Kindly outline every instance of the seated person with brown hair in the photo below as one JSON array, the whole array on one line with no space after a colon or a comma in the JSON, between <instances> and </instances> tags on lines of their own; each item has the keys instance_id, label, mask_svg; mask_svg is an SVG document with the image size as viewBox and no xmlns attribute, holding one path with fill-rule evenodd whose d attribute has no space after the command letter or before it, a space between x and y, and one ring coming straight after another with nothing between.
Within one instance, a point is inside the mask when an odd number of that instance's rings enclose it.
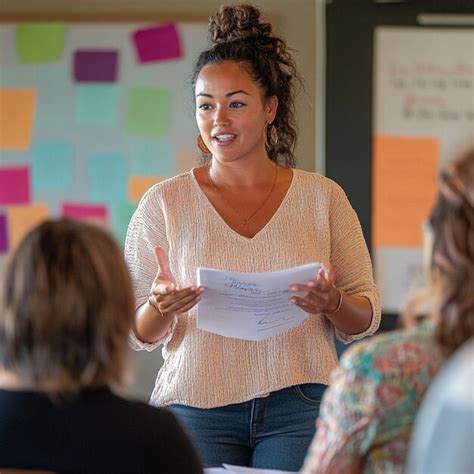
<instances>
[{"instance_id":1,"label":"seated person with brown hair","mask_svg":"<svg viewBox=\"0 0 474 474\"><path fill-rule=\"evenodd\" d=\"M186 474L202 473L201 465L194 448L172 413L138 402L129 401L116 394L123 388L129 352L127 341L134 319L134 305L130 278L120 250L106 231L92 224L63 220L46 222L30 231L4 265L0 288L0 468L44 469L64 473L152 473Z\"/></svg>"},{"instance_id":2,"label":"seated person with brown hair","mask_svg":"<svg viewBox=\"0 0 474 474\"><path fill-rule=\"evenodd\" d=\"M324 396L317 424L318 428L302 470L303 474L403 473L411 434L417 411L431 382L448 358L474 334L474 149L442 168L438 182L438 196L430 218L430 284L431 308L425 322L412 328L377 336L346 351L341 359L340 367L333 372L330 385Z\"/></svg>"}]
</instances>

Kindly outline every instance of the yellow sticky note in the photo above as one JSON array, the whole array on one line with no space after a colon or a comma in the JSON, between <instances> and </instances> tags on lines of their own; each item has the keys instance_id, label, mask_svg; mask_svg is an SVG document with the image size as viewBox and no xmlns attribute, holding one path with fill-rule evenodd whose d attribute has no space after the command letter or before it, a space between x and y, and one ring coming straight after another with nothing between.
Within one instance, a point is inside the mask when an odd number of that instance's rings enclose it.
<instances>
[{"instance_id":1,"label":"yellow sticky note","mask_svg":"<svg viewBox=\"0 0 474 474\"><path fill-rule=\"evenodd\" d=\"M128 198L130 202L134 203L138 203L142 197L145 193L150 187L166 178L159 176L154 177L130 177L128 183Z\"/></svg>"},{"instance_id":2,"label":"yellow sticky note","mask_svg":"<svg viewBox=\"0 0 474 474\"><path fill-rule=\"evenodd\" d=\"M34 227L48 218L50 214L50 210L48 204L38 203L33 205L23 206L12 206L7 208L8 228L8 233L10 246L10 250L14 249L18 245L25 234Z\"/></svg>"},{"instance_id":3,"label":"yellow sticky note","mask_svg":"<svg viewBox=\"0 0 474 474\"><path fill-rule=\"evenodd\" d=\"M16 89L4 88L0 90L0 149L11 150L28 150L30 146L36 103L36 90L32 89Z\"/></svg>"},{"instance_id":4,"label":"yellow sticky note","mask_svg":"<svg viewBox=\"0 0 474 474\"><path fill-rule=\"evenodd\" d=\"M422 245L422 222L428 217L436 195L436 177L439 164L440 148L438 140L431 138L417 138L385 136L375 136L373 146L372 175L372 241L374 246L403 247L418 247Z\"/></svg>"}]
</instances>

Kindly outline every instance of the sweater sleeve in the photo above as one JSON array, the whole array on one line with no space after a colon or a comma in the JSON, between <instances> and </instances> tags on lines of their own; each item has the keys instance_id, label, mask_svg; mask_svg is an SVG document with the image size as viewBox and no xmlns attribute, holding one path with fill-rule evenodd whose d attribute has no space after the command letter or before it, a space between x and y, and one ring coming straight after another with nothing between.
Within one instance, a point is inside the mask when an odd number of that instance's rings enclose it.
<instances>
[{"instance_id":1,"label":"sweater sleeve","mask_svg":"<svg viewBox=\"0 0 474 474\"><path fill-rule=\"evenodd\" d=\"M335 268L336 276L335 284L348 294L365 297L370 303L372 310L372 319L370 325L364 332L353 335L346 334L336 329L336 335L343 343L349 343L373 334L379 328L381 311L378 292L374 282L370 256L364 238L358 217L340 186L334 183L331 190L330 211L329 218L330 222L331 254L330 259Z\"/></svg>"},{"instance_id":2,"label":"sweater sleeve","mask_svg":"<svg viewBox=\"0 0 474 474\"><path fill-rule=\"evenodd\" d=\"M153 281L159 269L158 264L155 259L154 249L156 245L160 245L168 253L169 247L166 231L166 223L162 201L159 194L157 184L144 195L130 221L127 232L125 243L125 258L131 275L135 297L135 305L136 309L143 305L148 299ZM173 330L176 324L176 316L165 337L152 343L143 342L136 337L132 330L129 335L129 342L132 349L151 351L160 345L165 343L171 338Z\"/></svg>"}]
</instances>

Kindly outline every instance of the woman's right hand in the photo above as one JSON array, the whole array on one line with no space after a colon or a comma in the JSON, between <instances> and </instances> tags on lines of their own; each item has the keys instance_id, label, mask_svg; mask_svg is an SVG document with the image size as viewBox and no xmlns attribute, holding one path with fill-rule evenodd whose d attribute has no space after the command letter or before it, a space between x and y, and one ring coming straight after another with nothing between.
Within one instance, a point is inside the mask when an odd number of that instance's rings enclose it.
<instances>
[{"instance_id":1,"label":"woman's right hand","mask_svg":"<svg viewBox=\"0 0 474 474\"><path fill-rule=\"evenodd\" d=\"M200 295L204 289L195 285L183 288L176 284L176 281L170 270L168 257L162 246L155 246L155 257L159 269L152 285L150 298L153 302L153 306L159 310L163 317L172 316L186 312L196 305L200 299Z\"/></svg>"}]
</instances>

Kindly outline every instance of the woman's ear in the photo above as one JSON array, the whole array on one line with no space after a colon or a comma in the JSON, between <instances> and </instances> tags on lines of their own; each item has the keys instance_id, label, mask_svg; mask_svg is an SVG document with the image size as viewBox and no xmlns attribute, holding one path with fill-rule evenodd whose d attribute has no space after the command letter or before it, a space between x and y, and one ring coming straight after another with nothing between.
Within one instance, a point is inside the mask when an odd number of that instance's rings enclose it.
<instances>
[{"instance_id":1,"label":"woman's ear","mask_svg":"<svg viewBox=\"0 0 474 474\"><path fill-rule=\"evenodd\" d=\"M278 100L277 96L270 96L266 101L265 107L266 117L266 122L271 124L274 120L277 112L278 104Z\"/></svg>"}]
</instances>

